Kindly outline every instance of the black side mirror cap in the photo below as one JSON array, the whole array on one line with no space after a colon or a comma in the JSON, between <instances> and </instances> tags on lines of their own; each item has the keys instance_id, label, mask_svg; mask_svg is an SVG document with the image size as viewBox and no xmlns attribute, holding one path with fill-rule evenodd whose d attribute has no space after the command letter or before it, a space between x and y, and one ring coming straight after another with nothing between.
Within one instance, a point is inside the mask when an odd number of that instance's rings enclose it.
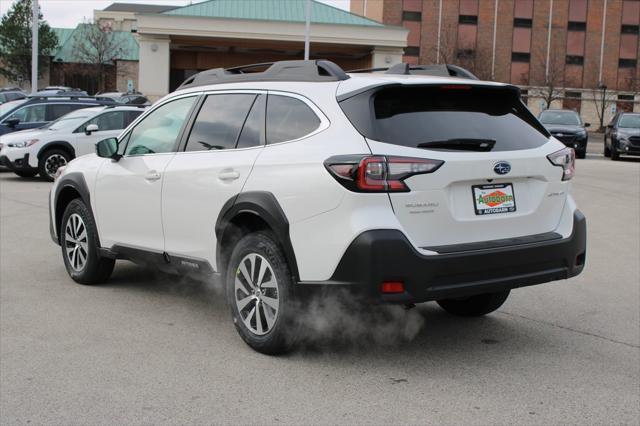
<instances>
[{"instance_id":1,"label":"black side mirror cap","mask_svg":"<svg viewBox=\"0 0 640 426\"><path fill-rule=\"evenodd\" d=\"M118 153L118 148L119 144L117 138L114 137L101 140L96 144L96 153L99 157L104 158L109 158L115 161L119 161L122 155Z\"/></svg>"},{"instance_id":2,"label":"black side mirror cap","mask_svg":"<svg viewBox=\"0 0 640 426\"><path fill-rule=\"evenodd\" d=\"M5 121L5 123L6 125L11 128L15 128L20 122L20 119L16 118L12 118Z\"/></svg>"},{"instance_id":3,"label":"black side mirror cap","mask_svg":"<svg viewBox=\"0 0 640 426\"><path fill-rule=\"evenodd\" d=\"M584 127L587 128L591 126L591 123L587 123L589 122L585 123L584 122Z\"/></svg>"}]
</instances>

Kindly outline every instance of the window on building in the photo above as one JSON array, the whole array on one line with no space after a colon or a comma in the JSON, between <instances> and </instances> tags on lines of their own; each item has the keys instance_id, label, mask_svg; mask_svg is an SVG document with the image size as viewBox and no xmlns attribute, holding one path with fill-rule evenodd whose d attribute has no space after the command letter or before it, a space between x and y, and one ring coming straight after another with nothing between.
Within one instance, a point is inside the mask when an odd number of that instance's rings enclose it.
<instances>
[{"instance_id":1,"label":"window on building","mask_svg":"<svg viewBox=\"0 0 640 426\"><path fill-rule=\"evenodd\" d=\"M520 95L523 102L526 103L528 98L528 89L521 89L520 91Z\"/></svg>"},{"instance_id":2,"label":"window on building","mask_svg":"<svg viewBox=\"0 0 640 426\"><path fill-rule=\"evenodd\" d=\"M458 49L456 52L456 57L459 59L470 59L474 57L476 52L472 49Z\"/></svg>"},{"instance_id":3,"label":"window on building","mask_svg":"<svg viewBox=\"0 0 640 426\"><path fill-rule=\"evenodd\" d=\"M567 55L565 60L566 64L575 65L583 65L584 63L584 57L582 56L571 55Z\"/></svg>"},{"instance_id":4,"label":"window on building","mask_svg":"<svg viewBox=\"0 0 640 426\"><path fill-rule=\"evenodd\" d=\"M571 31L586 31L586 22L582 22L570 21L568 23L568 30Z\"/></svg>"},{"instance_id":5,"label":"window on building","mask_svg":"<svg viewBox=\"0 0 640 426\"><path fill-rule=\"evenodd\" d=\"M565 97L566 98L579 99L582 97L582 93L581 92L573 91L565 91L564 95Z\"/></svg>"},{"instance_id":6,"label":"window on building","mask_svg":"<svg viewBox=\"0 0 640 426\"><path fill-rule=\"evenodd\" d=\"M632 94L619 94L617 97L618 100L623 101L633 101L635 100L635 96Z\"/></svg>"},{"instance_id":7,"label":"window on building","mask_svg":"<svg viewBox=\"0 0 640 426\"><path fill-rule=\"evenodd\" d=\"M473 15L459 15L459 23L462 24L468 24L477 25L478 21L478 17Z\"/></svg>"},{"instance_id":8,"label":"window on building","mask_svg":"<svg viewBox=\"0 0 640 426\"><path fill-rule=\"evenodd\" d=\"M624 34L639 34L640 32L640 26L636 25L622 25L621 28L621 33Z\"/></svg>"},{"instance_id":9,"label":"window on building","mask_svg":"<svg viewBox=\"0 0 640 426\"><path fill-rule=\"evenodd\" d=\"M512 52L512 62L522 62L529 63L530 61L530 53L516 52Z\"/></svg>"},{"instance_id":10,"label":"window on building","mask_svg":"<svg viewBox=\"0 0 640 426\"><path fill-rule=\"evenodd\" d=\"M414 21L421 22L422 19L421 12L409 11L404 11L402 14L402 19L405 21Z\"/></svg>"},{"instance_id":11,"label":"window on building","mask_svg":"<svg viewBox=\"0 0 640 426\"><path fill-rule=\"evenodd\" d=\"M514 27L525 28L531 28L532 26L532 19L522 18L514 18L513 25Z\"/></svg>"},{"instance_id":12,"label":"window on building","mask_svg":"<svg viewBox=\"0 0 640 426\"><path fill-rule=\"evenodd\" d=\"M404 54L407 56L419 56L420 50L420 48L416 46L409 46L404 49Z\"/></svg>"},{"instance_id":13,"label":"window on building","mask_svg":"<svg viewBox=\"0 0 640 426\"><path fill-rule=\"evenodd\" d=\"M637 65L637 60L635 59L630 59L620 58L618 62L618 67L621 68L635 68Z\"/></svg>"}]
</instances>

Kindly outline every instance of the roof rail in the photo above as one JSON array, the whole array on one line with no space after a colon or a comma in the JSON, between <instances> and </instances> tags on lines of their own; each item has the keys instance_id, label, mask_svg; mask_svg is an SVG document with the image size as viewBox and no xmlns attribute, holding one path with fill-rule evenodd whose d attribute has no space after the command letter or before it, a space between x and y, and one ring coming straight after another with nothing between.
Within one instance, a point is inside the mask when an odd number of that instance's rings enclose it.
<instances>
[{"instance_id":1,"label":"roof rail","mask_svg":"<svg viewBox=\"0 0 640 426\"><path fill-rule=\"evenodd\" d=\"M380 68L358 69L349 71L347 72L353 73L376 72L385 71L385 74L404 75L419 75L442 76L450 76L469 79L479 80L480 79L468 70L459 66L450 64L413 65L405 63L400 63L389 67Z\"/></svg>"},{"instance_id":2,"label":"roof rail","mask_svg":"<svg viewBox=\"0 0 640 426\"><path fill-rule=\"evenodd\" d=\"M247 65L225 69L221 68L210 69L199 73L187 79L179 86L177 90L205 85L238 82L271 81L292 81L325 82L346 80L350 77L335 63L325 60L291 60ZM252 69L269 67L261 72L246 72Z\"/></svg>"},{"instance_id":3,"label":"roof rail","mask_svg":"<svg viewBox=\"0 0 640 426\"><path fill-rule=\"evenodd\" d=\"M86 95L68 95L61 94L52 96L43 95L39 95L27 96L28 100L83 100L92 101L92 100L110 103L116 103L117 102L107 97L94 96Z\"/></svg>"}]
</instances>

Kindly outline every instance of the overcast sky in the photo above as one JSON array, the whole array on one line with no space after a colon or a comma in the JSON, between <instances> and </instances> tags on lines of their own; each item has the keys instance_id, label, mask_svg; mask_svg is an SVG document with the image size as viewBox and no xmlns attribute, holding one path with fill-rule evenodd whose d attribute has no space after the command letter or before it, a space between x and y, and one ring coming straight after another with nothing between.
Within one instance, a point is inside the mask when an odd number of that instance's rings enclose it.
<instances>
[{"instance_id":1,"label":"overcast sky","mask_svg":"<svg viewBox=\"0 0 640 426\"><path fill-rule=\"evenodd\" d=\"M92 19L94 9L103 9L114 2L114 0L39 0L40 6L45 19L52 27L64 27L69 28L74 27L85 19ZM201 0L115 0L119 2L132 3L163 4L176 5L185 5L191 3L197 3ZM349 0L318 0L326 3L349 11ZM15 0L0 0L0 14L4 15Z\"/></svg>"}]
</instances>

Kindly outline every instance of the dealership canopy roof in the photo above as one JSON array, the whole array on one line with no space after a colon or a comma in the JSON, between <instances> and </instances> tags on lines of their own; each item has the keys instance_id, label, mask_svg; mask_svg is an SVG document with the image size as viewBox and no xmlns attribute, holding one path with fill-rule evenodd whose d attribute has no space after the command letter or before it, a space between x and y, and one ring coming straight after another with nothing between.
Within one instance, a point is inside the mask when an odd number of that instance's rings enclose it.
<instances>
[{"instance_id":1,"label":"dealership canopy roof","mask_svg":"<svg viewBox=\"0 0 640 426\"><path fill-rule=\"evenodd\" d=\"M168 15L190 16L205 18L240 19L253 20L297 22L305 22L306 14L306 1L278 0L210 0L162 12ZM311 22L322 24L332 24L353 25L377 27L383 26L383 24L326 4L312 0Z\"/></svg>"},{"instance_id":2,"label":"dealership canopy roof","mask_svg":"<svg viewBox=\"0 0 640 426\"><path fill-rule=\"evenodd\" d=\"M78 44L87 43L87 39L86 34L89 29L89 24L79 24L76 28L72 29L66 28L52 28L58 37L59 42L59 46L54 55L53 61L57 62L76 63L81 63L86 62L78 52ZM117 57L114 59L138 61L139 56L139 48L138 43L132 33L127 31L112 31L110 36L114 40L113 44L117 47Z\"/></svg>"}]
</instances>

